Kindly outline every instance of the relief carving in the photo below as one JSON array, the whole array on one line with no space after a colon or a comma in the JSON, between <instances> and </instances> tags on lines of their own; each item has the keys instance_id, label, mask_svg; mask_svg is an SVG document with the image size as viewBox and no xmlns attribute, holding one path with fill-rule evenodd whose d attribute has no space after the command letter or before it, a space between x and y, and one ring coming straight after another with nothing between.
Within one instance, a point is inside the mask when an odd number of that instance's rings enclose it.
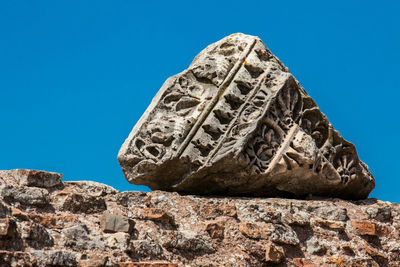
<instances>
[{"instance_id":1,"label":"relief carving","mask_svg":"<svg viewBox=\"0 0 400 267\"><path fill-rule=\"evenodd\" d=\"M258 37L235 33L207 47L194 60L187 70L168 79L158 93L121 148L118 157L126 178L132 183L149 185L152 189L175 191L185 193L271 196L286 196L301 197L310 194L354 199L365 198L374 187L375 181L365 164L359 160L355 147L341 137L315 103L282 63L268 49Z\"/></svg>"}]
</instances>

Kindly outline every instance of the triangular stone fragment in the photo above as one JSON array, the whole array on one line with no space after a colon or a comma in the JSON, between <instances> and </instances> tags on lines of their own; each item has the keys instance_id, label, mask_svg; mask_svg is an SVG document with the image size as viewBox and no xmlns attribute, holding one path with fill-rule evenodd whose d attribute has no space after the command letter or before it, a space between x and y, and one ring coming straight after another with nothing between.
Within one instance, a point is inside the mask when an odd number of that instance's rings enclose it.
<instances>
[{"instance_id":1,"label":"triangular stone fragment","mask_svg":"<svg viewBox=\"0 0 400 267\"><path fill-rule=\"evenodd\" d=\"M194 194L303 197L309 194L350 199L366 198L376 184L365 163L359 160L354 145L345 140L332 126L316 104L284 66L266 47L258 37L241 34L233 34L207 47L194 60L187 70L170 78L166 81L121 148L118 157L124 173L129 182L149 186L152 190L156 189Z\"/></svg>"}]
</instances>

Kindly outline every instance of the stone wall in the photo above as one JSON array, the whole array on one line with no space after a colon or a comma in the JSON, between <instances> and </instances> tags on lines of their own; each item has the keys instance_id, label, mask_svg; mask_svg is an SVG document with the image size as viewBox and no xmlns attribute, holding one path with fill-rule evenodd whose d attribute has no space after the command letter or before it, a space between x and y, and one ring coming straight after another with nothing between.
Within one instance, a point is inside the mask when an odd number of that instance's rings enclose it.
<instances>
[{"instance_id":1,"label":"stone wall","mask_svg":"<svg viewBox=\"0 0 400 267\"><path fill-rule=\"evenodd\" d=\"M108 186L94 182L61 182L61 174L24 170L0 171L0 266L203 266L400 266L400 208L398 204L371 199L359 201L346 201L338 199L317 199L303 200L272 198L250 198L185 196L161 191L146 192L120 192Z\"/></svg>"}]
</instances>

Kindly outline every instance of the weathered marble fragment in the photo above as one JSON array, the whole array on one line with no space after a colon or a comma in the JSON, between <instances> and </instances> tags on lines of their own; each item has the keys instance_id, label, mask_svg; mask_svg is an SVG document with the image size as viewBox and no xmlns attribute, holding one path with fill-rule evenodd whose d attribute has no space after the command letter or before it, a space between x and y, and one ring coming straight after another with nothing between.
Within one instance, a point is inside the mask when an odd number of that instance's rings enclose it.
<instances>
[{"instance_id":1,"label":"weathered marble fragment","mask_svg":"<svg viewBox=\"0 0 400 267\"><path fill-rule=\"evenodd\" d=\"M194 194L304 197L309 194L354 199L366 198L376 184L366 164L359 160L354 145L344 139L332 126L316 104L284 66L268 49L258 37L241 34L233 34L207 47L194 60L187 70L167 79L119 151L118 158L128 182L146 185L150 188Z\"/></svg>"}]
</instances>

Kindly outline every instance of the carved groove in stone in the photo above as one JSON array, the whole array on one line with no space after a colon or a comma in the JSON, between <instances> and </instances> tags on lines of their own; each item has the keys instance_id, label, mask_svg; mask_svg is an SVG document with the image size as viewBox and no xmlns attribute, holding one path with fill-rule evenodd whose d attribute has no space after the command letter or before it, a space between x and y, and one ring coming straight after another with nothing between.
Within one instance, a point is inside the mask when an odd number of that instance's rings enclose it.
<instances>
[{"instance_id":1,"label":"carved groove in stone","mask_svg":"<svg viewBox=\"0 0 400 267\"><path fill-rule=\"evenodd\" d=\"M242 63L246 58L251 51L255 43L254 39L245 52L243 52L244 56L239 59L236 63L232 70L228 74L219 89L218 93L211 102L196 124L191 130L191 131L179 150L177 156L181 156L184 151L187 147L190 141L191 142L193 137L196 133L200 126L204 121L210 113L217 103L221 94L227 89L227 86L236 74L239 68ZM237 104L234 99L231 99L230 105L235 105ZM202 146L204 153L207 154L207 149ZM214 133L214 137L213 139L217 138L218 133ZM212 132L206 131L208 134L212 135ZM195 142L197 141L192 141ZM210 145L205 145L208 146Z\"/></svg>"},{"instance_id":2,"label":"carved groove in stone","mask_svg":"<svg viewBox=\"0 0 400 267\"><path fill-rule=\"evenodd\" d=\"M366 197L376 184L366 165L358 159L355 147L341 137L318 107L287 69L265 46L257 37L235 33L209 46L198 55L187 70L168 79L158 93L121 148L118 157L124 173L130 183L149 185L152 189L172 190L185 193L300 197L309 194L357 199Z\"/></svg>"}]
</instances>

